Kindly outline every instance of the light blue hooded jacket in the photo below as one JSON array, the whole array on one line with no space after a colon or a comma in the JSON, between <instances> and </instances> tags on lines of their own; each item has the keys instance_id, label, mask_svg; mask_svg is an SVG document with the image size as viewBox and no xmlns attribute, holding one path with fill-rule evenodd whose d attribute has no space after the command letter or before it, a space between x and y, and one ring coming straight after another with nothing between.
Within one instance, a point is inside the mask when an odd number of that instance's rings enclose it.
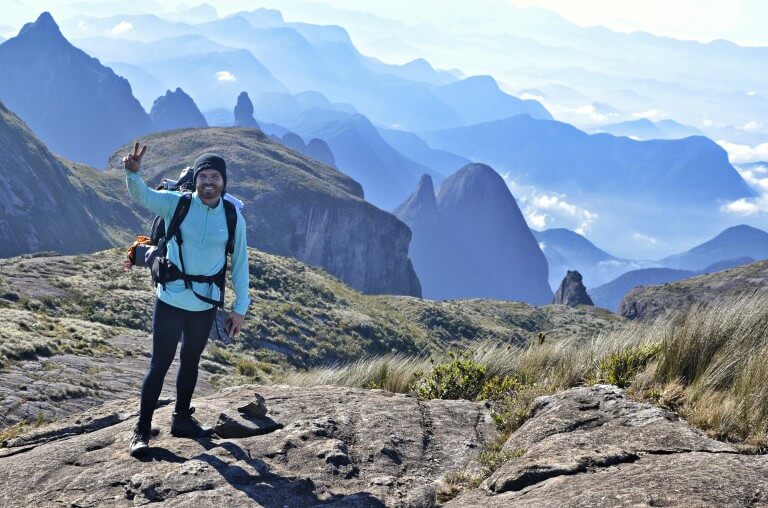
<instances>
[{"instance_id":1,"label":"light blue hooded jacket","mask_svg":"<svg viewBox=\"0 0 768 508\"><path fill-rule=\"evenodd\" d=\"M211 276L217 274L222 269L225 259L225 250L228 234L223 199L213 209L203 203L195 192L192 196L189 212L181 224L180 229L183 240L184 269L187 274ZM231 257L231 276L235 294L234 311L244 316L250 303L248 290L249 286L248 259L246 239L246 226L242 214L237 210L237 223L235 232L234 251ZM157 191L148 187L139 173L125 172L129 192L133 199L151 211L164 218L166 225L170 224L171 219L180 198L180 193L168 191ZM214 306L198 299L190 289L185 288L182 280L167 282L164 288L159 284L157 288L157 297L165 303L185 310L196 311L208 310ZM194 289L197 293L215 300L219 300L220 294L218 287L214 284L192 282ZM180 269L179 247L174 237L167 243L167 256L172 263Z\"/></svg>"}]
</instances>

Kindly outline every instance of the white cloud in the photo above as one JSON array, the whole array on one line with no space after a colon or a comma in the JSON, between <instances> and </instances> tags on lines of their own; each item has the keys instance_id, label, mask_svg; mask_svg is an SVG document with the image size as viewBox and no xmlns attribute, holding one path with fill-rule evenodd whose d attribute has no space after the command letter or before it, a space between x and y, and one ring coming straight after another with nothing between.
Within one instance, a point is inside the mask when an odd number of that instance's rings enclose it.
<instances>
[{"instance_id":1,"label":"white cloud","mask_svg":"<svg viewBox=\"0 0 768 508\"><path fill-rule=\"evenodd\" d=\"M237 81L236 77L231 72L227 71L220 71L216 72L216 77L218 81L229 82L233 82Z\"/></svg>"},{"instance_id":2,"label":"white cloud","mask_svg":"<svg viewBox=\"0 0 768 508\"><path fill-rule=\"evenodd\" d=\"M522 100L533 100L544 103L546 100L544 97L533 94L527 92L517 96Z\"/></svg>"},{"instance_id":3,"label":"white cloud","mask_svg":"<svg viewBox=\"0 0 768 508\"><path fill-rule=\"evenodd\" d=\"M755 120L751 120L742 126L742 130L749 131L755 131L759 130L763 127L762 123Z\"/></svg>"},{"instance_id":4,"label":"white cloud","mask_svg":"<svg viewBox=\"0 0 768 508\"><path fill-rule=\"evenodd\" d=\"M541 230L550 227L565 227L583 235L589 232L593 224L598 218L598 214L590 211L566 200L567 196L560 194L542 192L532 186L520 185L511 178L508 172L502 175L516 200L530 228Z\"/></svg>"},{"instance_id":5,"label":"white cloud","mask_svg":"<svg viewBox=\"0 0 768 508\"><path fill-rule=\"evenodd\" d=\"M559 107L559 112L566 114L572 114L586 117L593 122L606 122L611 116L615 117L615 114L610 115L606 115L599 112L596 109L593 104L586 104L586 105L575 107Z\"/></svg>"},{"instance_id":6,"label":"white cloud","mask_svg":"<svg viewBox=\"0 0 768 508\"><path fill-rule=\"evenodd\" d=\"M756 91L752 90L751 90L746 93L747 96L754 96L756 95Z\"/></svg>"},{"instance_id":7,"label":"white cloud","mask_svg":"<svg viewBox=\"0 0 768 508\"><path fill-rule=\"evenodd\" d=\"M134 29L134 27L132 23L125 21L117 24L111 29L112 35L119 35L125 33Z\"/></svg>"},{"instance_id":8,"label":"white cloud","mask_svg":"<svg viewBox=\"0 0 768 508\"><path fill-rule=\"evenodd\" d=\"M636 118L644 118L652 120L659 119L663 117L664 115L662 111L655 109L651 109L653 110L649 110L642 112L634 113L632 116Z\"/></svg>"},{"instance_id":9,"label":"white cloud","mask_svg":"<svg viewBox=\"0 0 768 508\"><path fill-rule=\"evenodd\" d=\"M702 125L706 127L710 127L714 125L714 123L713 121L709 119L705 119L702 123Z\"/></svg>"},{"instance_id":10,"label":"white cloud","mask_svg":"<svg viewBox=\"0 0 768 508\"><path fill-rule=\"evenodd\" d=\"M754 147L747 145L737 144L722 140L716 142L728 152L730 161L733 163L738 163L759 161L768 159L768 142L760 144Z\"/></svg>"},{"instance_id":11,"label":"white cloud","mask_svg":"<svg viewBox=\"0 0 768 508\"><path fill-rule=\"evenodd\" d=\"M726 204L721 207L721 211L732 214L742 215L745 216L752 215L761 211L761 204L765 205L765 200L763 199L741 198L741 199ZM762 211L766 211L764 207Z\"/></svg>"},{"instance_id":12,"label":"white cloud","mask_svg":"<svg viewBox=\"0 0 768 508\"><path fill-rule=\"evenodd\" d=\"M720 211L730 214L745 216L753 215L762 212L768 212L768 177L762 177L758 176L768 172L768 167L764 166L759 166L749 169L742 169L736 168L739 173L745 181L759 193L759 196L754 198L743 198L721 205Z\"/></svg>"},{"instance_id":13,"label":"white cloud","mask_svg":"<svg viewBox=\"0 0 768 508\"><path fill-rule=\"evenodd\" d=\"M636 232L632 234L632 238L636 241L643 244L651 246L655 245L658 241L657 239L651 236Z\"/></svg>"}]
</instances>

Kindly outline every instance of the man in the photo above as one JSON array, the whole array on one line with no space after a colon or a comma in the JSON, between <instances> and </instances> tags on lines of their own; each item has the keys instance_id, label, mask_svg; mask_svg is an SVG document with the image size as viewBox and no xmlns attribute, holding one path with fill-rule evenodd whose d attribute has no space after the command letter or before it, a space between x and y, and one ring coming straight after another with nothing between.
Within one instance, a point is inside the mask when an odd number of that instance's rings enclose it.
<instances>
[{"instance_id":1,"label":"man","mask_svg":"<svg viewBox=\"0 0 768 508\"><path fill-rule=\"evenodd\" d=\"M160 394L165 376L174 356L179 339L183 336L177 382L177 396L170 433L178 437L201 437L211 435L213 429L202 426L192 416L194 409L190 405L198 374L198 364L209 335L217 308L209 302L220 298L220 292L216 284L178 279L157 285L157 295L153 319L153 347L150 367L142 385L139 419L134 430L130 445L130 455L135 456L142 455L148 448L152 416ZM185 276L214 276L221 273L226 261L225 247L229 236L223 197L226 192L227 175L225 161L216 154L202 154L194 163L193 181L195 188L187 214L180 226L182 250L175 236L167 243L167 258L177 268L183 268ZM165 223L169 225L181 195L176 192L150 190L139 174L142 159L148 147L136 143L133 151L123 159L129 193L135 201L164 218ZM241 213L237 212L231 275L236 298L234 306L225 321L227 332L232 336L241 330L250 300L248 294L248 264L245 223ZM203 301L199 295L207 295Z\"/></svg>"}]
</instances>

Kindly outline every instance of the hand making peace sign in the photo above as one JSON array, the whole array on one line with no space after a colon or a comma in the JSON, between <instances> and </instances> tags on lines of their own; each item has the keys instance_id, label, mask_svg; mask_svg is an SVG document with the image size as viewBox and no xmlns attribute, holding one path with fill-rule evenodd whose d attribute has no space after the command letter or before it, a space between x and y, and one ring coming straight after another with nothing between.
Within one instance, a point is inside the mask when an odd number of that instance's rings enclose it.
<instances>
[{"instance_id":1,"label":"hand making peace sign","mask_svg":"<svg viewBox=\"0 0 768 508\"><path fill-rule=\"evenodd\" d=\"M134 147L133 154L129 153L123 160L124 165L125 169L134 173L139 172L141 164L141 160L147 150L147 146L145 144L139 152L139 144L140 143L136 142Z\"/></svg>"}]
</instances>

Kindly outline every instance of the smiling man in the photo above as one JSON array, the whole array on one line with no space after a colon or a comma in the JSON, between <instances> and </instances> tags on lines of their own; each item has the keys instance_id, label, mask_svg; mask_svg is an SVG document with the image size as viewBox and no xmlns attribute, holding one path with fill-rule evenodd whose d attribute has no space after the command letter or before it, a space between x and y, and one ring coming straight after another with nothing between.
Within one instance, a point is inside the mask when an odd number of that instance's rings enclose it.
<instances>
[{"instance_id":1,"label":"smiling man","mask_svg":"<svg viewBox=\"0 0 768 508\"><path fill-rule=\"evenodd\" d=\"M190 195L181 195L175 192L151 190L139 174L142 159L147 149L146 145L140 150L137 142L134 150L123 159L129 193L135 201L164 218L168 228L167 254L168 267L158 285L153 320L153 347L150 367L142 386L139 419L134 430L130 445L130 455L139 456L148 449L152 416L160 394L165 376L175 354L177 343L183 337L180 355L180 366L177 379L177 398L170 432L177 437L201 437L211 435L213 429L201 425L192 415L194 409L190 405L198 374L198 364L209 335L217 307L223 303L227 252L232 254L232 281L236 298L234 305L225 322L226 331L232 336L241 330L250 300L248 294L248 263L245 222L239 211L222 197L226 192L227 175L225 159L215 154L206 153L195 159L193 178L195 192ZM177 228L178 234L172 234L172 222L180 204L186 205L186 212ZM230 235L231 225L226 217L236 215L234 234Z\"/></svg>"}]
</instances>

